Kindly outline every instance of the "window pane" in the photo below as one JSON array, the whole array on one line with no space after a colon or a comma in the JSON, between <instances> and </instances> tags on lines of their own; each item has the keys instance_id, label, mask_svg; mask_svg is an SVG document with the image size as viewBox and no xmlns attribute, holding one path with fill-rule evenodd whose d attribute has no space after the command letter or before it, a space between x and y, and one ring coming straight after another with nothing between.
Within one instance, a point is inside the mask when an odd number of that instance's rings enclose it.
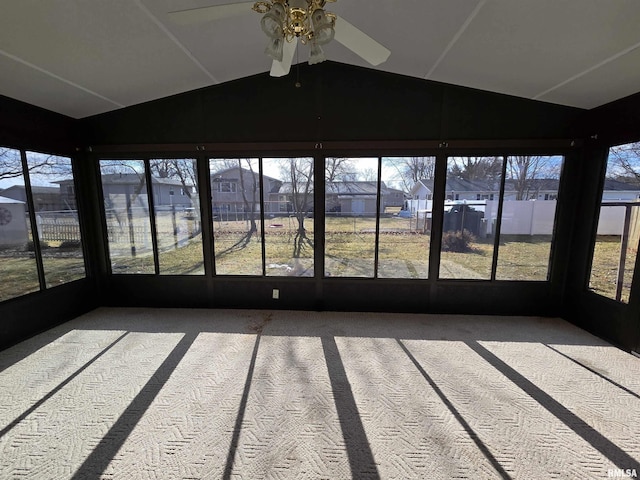
<instances>
[{"instance_id":1,"label":"window pane","mask_svg":"<svg viewBox=\"0 0 640 480\"><path fill-rule=\"evenodd\" d=\"M326 158L325 166L325 275L336 277L374 277L374 272L377 195L378 160L374 158Z\"/></svg>"},{"instance_id":2,"label":"window pane","mask_svg":"<svg viewBox=\"0 0 640 480\"><path fill-rule=\"evenodd\" d=\"M435 169L435 157L403 157L401 158L383 158L380 199L380 226L378 264L378 278L428 278L429 248L430 243L433 182Z\"/></svg>"},{"instance_id":3,"label":"window pane","mask_svg":"<svg viewBox=\"0 0 640 480\"><path fill-rule=\"evenodd\" d=\"M0 284L0 301L39 290L39 283L29 220L26 194L20 152L16 150L0 147L0 273L2 277Z\"/></svg>"},{"instance_id":4,"label":"window pane","mask_svg":"<svg viewBox=\"0 0 640 480\"><path fill-rule=\"evenodd\" d=\"M200 209L197 185L197 174L196 161L192 159L159 159L150 161L150 166L153 182L154 208L158 248L159 274L188 275L204 274L204 266L201 227Z\"/></svg>"},{"instance_id":5,"label":"window pane","mask_svg":"<svg viewBox=\"0 0 640 480\"><path fill-rule=\"evenodd\" d=\"M626 303L628 303L640 235L640 142L612 147L609 152L606 174L601 203L596 240L592 261L589 288L599 294Z\"/></svg>"},{"instance_id":6,"label":"window pane","mask_svg":"<svg viewBox=\"0 0 640 480\"><path fill-rule=\"evenodd\" d=\"M446 181L441 255L439 277L453 279L490 279L494 247L493 230L498 208L503 161L502 157L450 157L447 162L447 177Z\"/></svg>"},{"instance_id":7,"label":"window pane","mask_svg":"<svg viewBox=\"0 0 640 480\"><path fill-rule=\"evenodd\" d=\"M558 190L564 157L526 156L509 156L507 160L506 178L501 223L498 261L495 279L504 280L544 281L548 279L549 264L555 221Z\"/></svg>"},{"instance_id":8,"label":"window pane","mask_svg":"<svg viewBox=\"0 0 640 480\"><path fill-rule=\"evenodd\" d=\"M33 200L46 284L50 287L85 277L85 270L79 222L77 210L71 159L52 155L31 152L27 152L27 160Z\"/></svg>"},{"instance_id":9,"label":"window pane","mask_svg":"<svg viewBox=\"0 0 640 480\"><path fill-rule=\"evenodd\" d=\"M261 187L259 177L259 159L210 159L210 174L211 182L216 275L262 275L263 271L260 209Z\"/></svg>"},{"instance_id":10,"label":"window pane","mask_svg":"<svg viewBox=\"0 0 640 480\"><path fill-rule=\"evenodd\" d=\"M276 276L314 276L314 197L313 158L272 158L263 160L263 186L265 193L265 234L266 274Z\"/></svg>"},{"instance_id":11,"label":"window pane","mask_svg":"<svg viewBox=\"0 0 640 480\"><path fill-rule=\"evenodd\" d=\"M107 228L108 241L112 273L133 274L155 273L151 232L144 163L140 160L101 160L100 164Z\"/></svg>"}]
</instances>

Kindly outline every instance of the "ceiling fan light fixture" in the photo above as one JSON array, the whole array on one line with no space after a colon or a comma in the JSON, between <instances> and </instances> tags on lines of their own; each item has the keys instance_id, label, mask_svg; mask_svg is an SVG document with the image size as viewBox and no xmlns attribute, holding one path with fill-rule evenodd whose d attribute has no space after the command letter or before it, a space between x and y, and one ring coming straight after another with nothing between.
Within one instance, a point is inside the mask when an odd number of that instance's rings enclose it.
<instances>
[{"instance_id":1,"label":"ceiling fan light fixture","mask_svg":"<svg viewBox=\"0 0 640 480\"><path fill-rule=\"evenodd\" d=\"M269 40L265 49L265 53L274 60L282 62L283 58L284 37L280 37L278 38L273 38Z\"/></svg>"},{"instance_id":2,"label":"ceiling fan light fixture","mask_svg":"<svg viewBox=\"0 0 640 480\"><path fill-rule=\"evenodd\" d=\"M310 46L310 54L308 62L309 65L312 65L320 63L326 60L326 57L322 48L316 41L311 41Z\"/></svg>"},{"instance_id":3,"label":"ceiling fan light fixture","mask_svg":"<svg viewBox=\"0 0 640 480\"><path fill-rule=\"evenodd\" d=\"M329 17L323 9L319 8L314 11L312 15L313 31L313 38L318 45L323 45L333 40L335 35L334 22L329 19Z\"/></svg>"},{"instance_id":4,"label":"ceiling fan light fixture","mask_svg":"<svg viewBox=\"0 0 640 480\"><path fill-rule=\"evenodd\" d=\"M283 5L279 3L275 3L264 15L261 21L261 26L263 31L269 38L274 39L281 38L284 36L283 25L286 15Z\"/></svg>"},{"instance_id":5,"label":"ceiling fan light fixture","mask_svg":"<svg viewBox=\"0 0 640 480\"><path fill-rule=\"evenodd\" d=\"M309 64L317 64L327 59L321 47L334 39L336 15L330 12L326 12L323 8L327 2L336 0L259 0L253 5L253 10L262 14L261 27L270 40L265 49L265 53L275 60L282 62L284 41L290 43L299 41L304 45L309 44L310 48Z\"/></svg>"}]
</instances>

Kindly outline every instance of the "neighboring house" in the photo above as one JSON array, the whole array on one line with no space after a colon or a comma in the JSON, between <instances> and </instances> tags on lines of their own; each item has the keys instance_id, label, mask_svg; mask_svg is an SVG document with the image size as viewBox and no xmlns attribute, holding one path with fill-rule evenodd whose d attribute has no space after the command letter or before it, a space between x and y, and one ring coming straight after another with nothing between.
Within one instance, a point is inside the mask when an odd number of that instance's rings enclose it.
<instances>
[{"instance_id":1,"label":"neighboring house","mask_svg":"<svg viewBox=\"0 0 640 480\"><path fill-rule=\"evenodd\" d=\"M377 210L377 181L342 181L327 183L326 187L325 196L326 209L327 213L335 212L350 215L375 215ZM398 200L393 194L391 198L393 205L388 204L390 192L385 183L382 181L380 191L382 212L388 206L394 206Z\"/></svg>"},{"instance_id":2,"label":"neighboring house","mask_svg":"<svg viewBox=\"0 0 640 480\"><path fill-rule=\"evenodd\" d=\"M63 201L58 187L36 186L32 185L31 189L33 197L34 207L37 212L46 211L54 211L70 209ZM26 187L23 185L14 185L3 190L1 196L23 202L26 207L27 202Z\"/></svg>"},{"instance_id":3,"label":"neighboring house","mask_svg":"<svg viewBox=\"0 0 640 480\"><path fill-rule=\"evenodd\" d=\"M325 197L326 213L330 214L353 215L375 215L376 211L377 191L377 181L340 181L338 182L328 182L326 186ZM277 191L271 191L270 198L271 212L281 214L295 211L294 205L302 206L308 212L312 212L314 208L313 187L307 193L307 198L301 198L304 194L304 185L299 186L296 193L293 190L291 182L283 182ZM388 188L382 181L380 194L382 198L381 208L383 212L386 207L402 207L404 200L404 193L400 190ZM294 203L294 195L298 195L298 200Z\"/></svg>"},{"instance_id":4,"label":"neighboring house","mask_svg":"<svg viewBox=\"0 0 640 480\"><path fill-rule=\"evenodd\" d=\"M135 207L148 207L146 184L145 186L145 176L134 173L117 173L113 174L105 174L101 176L103 194L106 202L114 206L125 207L128 201ZM182 208L189 208L193 206L191 196L197 193L192 185L184 185L180 180L152 177L152 186L154 207L166 208L174 206ZM67 197L73 194L73 181L69 180L59 181L61 195Z\"/></svg>"},{"instance_id":5,"label":"neighboring house","mask_svg":"<svg viewBox=\"0 0 640 480\"><path fill-rule=\"evenodd\" d=\"M213 209L214 215L241 215L252 210L251 204L253 204L253 212L260 212L260 186L258 170L252 171L248 169L237 167L232 167L210 175ZM265 200L269 198L273 193L277 193L283 183L279 180L264 175L261 186ZM278 212L278 206L268 202L265 208L265 212Z\"/></svg>"},{"instance_id":6,"label":"neighboring house","mask_svg":"<svg viewBox=\"0 0 640 480\"><path fill-rule=\"evenodd\" d=\"M635 201L640 199L640 185L607 178L605 180L602 198L603 202L610 201Z\"/></svg>"},{"instance_id":7,"label":"neighboring house","mask_svg":"<svg viewBox=\"0 0 640 480\"><path fill-rule=\"evenodd\" d=\"M297 190L297 201L294 205L294 194L293 187L291 182L282 182L277 191L271 192L269 199L270 208L269 212L276 214L284 214L293 212L296 205L308 212L312 212L314 208L314 190L313 185L310 185L305 197L305 185L300 185Z\"/></svg>"},{"instance_id":8,"label":"neighboring house","mask_svg":"<svg viewBox=\"0 0 640 480\"><path fill-rule=\"evenodd\" d=\"M405 200L405 194L403 190L387 187L387 194L384 199L382 212L387 207L403 207Z\"/></svg>"},{"instance_id":9,"label":"neighboring house","mask_svg":"<svg viewBox=\"0 0 640 480\"><path fill-rule=\"evenodd\" d=\"M454 178L449 178L446 183L445 200L452 201L498 200L498 194L500 186L498 182L470 181ZM530 179L521 193L522 200L556 200L558 195L559 179ZM634 201L640 199L640 187L636 184L623 182L618 180L606 179L602 199L612 201ZM433 200L433 179L424 179L415 183L409 194L410 198L416 200ZM515 181L508 178L505 182L504 197L506 201L518 199L518 189Z\"/></svg>"}]
</instances>

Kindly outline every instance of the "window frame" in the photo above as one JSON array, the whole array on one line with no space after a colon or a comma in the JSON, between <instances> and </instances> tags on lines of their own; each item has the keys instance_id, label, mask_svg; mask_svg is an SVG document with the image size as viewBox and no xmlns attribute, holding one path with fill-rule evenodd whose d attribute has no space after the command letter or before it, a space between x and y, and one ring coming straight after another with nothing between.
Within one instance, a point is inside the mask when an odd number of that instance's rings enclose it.
<instances>
[{"instance_id":1,"label":"window frame","mask_svg":"<svg viewBox=\"0 0 640 480\"><path fill-rule=\"evenodd\" d=\"M307 142L263 144L211 144L197 145L191 150L182 145L140 145L132 146L122 145L94 147L93 159L114 158L114 151L129 158L151 157L156 158L197 158L200 175L200 184L208 173L208 161L212 158L246 158L313 157L315 164L315 202L316 208L314 226L317 243L315 250L315 268L314 277L316 281L340 281L339 277L325 277L324 266L325 256L323 240L324 232L324 160L329 157L391 157L416 156L436 158L436 174L441 184L432 194L434 201L433 223L441 228L445 192L444 187L446 173L441 164L450 156L493 156L530 155L563 156L565 160L581 146L583 142L572 139L553 139L549 140L462 141L442 142L427 141L369 142L328 142L324 144ZM427 279L409 279L410 282L442 283L457 282L528 283L545 283L544 281L514 280L499 280L495 278L496 258L492 263L492 278L487 280L459 279L442 279L438 277L441 245L441 235L432 235L430 240L429 275ZM205 258L206 276L231 279L231 275L216 275L213 253L213 230L208 228L209 234L203 237L203 247L210 259ZM211 206L212 182L207 181L199 193L201 201L202 219L204 224L206 209ZM557 224L557 211L546 282L550 282L553 276ZM375 281L393 281L396 279L378 278L376 273ZM371 280L358 277L345 277L349 279ZM263 200L259 210L264 211ZM273 279L263 274L262 278ZM150 151L159 152L151 156ZM560 181L560 192L564 181ZM379 231L375 238L377 245Z\"/></svg>"}]
</instances>

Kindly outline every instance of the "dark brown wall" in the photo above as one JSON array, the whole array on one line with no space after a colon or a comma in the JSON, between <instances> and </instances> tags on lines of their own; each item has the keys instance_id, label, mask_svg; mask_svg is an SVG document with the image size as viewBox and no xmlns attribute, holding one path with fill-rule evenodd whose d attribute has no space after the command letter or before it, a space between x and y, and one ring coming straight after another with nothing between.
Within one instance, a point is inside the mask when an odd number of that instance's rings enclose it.
<instances>
[{"instance_id":1,"label":"dark brown wall","mask_svg":"<svg viewBox=\"0 0 640 480\"><path fill-rule=\"evenodd\" d=\"M458 87L328 62L310 67L306 64L300 68L301 87L296 89L294 75L275 79L263 74L84 119L82 123L86 145L170 143L204 143L391 140L515 139L570 138L576 133L574 127L583 114L583 110Z\"/></svg>"},{"instance_id":2,"label":"dark brown wall","mask_svg":"<svg viewBox=\"0 0 640 480\"><path fill-rule=\"evenodd\" d=\"M67 153L72 152L79 143L77 136L79 132L77 120L21 102L0 95L0 145L18 148L26 148Z\"/></svg>"}]
</instances>

